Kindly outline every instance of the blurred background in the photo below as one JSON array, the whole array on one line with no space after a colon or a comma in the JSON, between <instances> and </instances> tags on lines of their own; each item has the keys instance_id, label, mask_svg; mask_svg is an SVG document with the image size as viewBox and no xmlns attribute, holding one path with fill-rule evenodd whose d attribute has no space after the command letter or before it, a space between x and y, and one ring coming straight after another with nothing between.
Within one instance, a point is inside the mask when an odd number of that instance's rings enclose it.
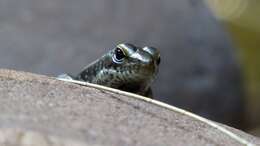
<instances>
[{"instance_id":1,"label":"blurred background","mask_svg":"<svg viewBox=\"0 0 260 146\"><path fill-rule=\"evenodd\" d=\"M198 114L205 117L246 131L259 136L260 118L259 114L260 108L260 77L259 58L260 52L257 48L260 44L260 19L257 19L259 12L260 0L203 0L199 1L191 0L165 0L161 1L155 0L78 0L71 1L66 0L0 0L0 68L5 68L19 70L52 76L56 76L63 72L76 74L85 66L105 53L119 43L126 42L141 46L149 45L160 49L162 61L158 77L153 86L154 95L156 99Z\"/></svg>"}]
</instances>

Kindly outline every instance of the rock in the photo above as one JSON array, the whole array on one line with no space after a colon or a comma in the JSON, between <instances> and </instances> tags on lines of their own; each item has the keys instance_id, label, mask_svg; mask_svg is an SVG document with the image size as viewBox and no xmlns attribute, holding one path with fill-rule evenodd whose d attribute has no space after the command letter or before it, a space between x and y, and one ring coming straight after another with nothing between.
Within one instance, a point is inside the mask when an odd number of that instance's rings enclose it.
<instances>
[{"instance_id":1,"label":"rock","mask_svg":"<svg viewBox=\"0 0 260 146\"><path fill-rule=\"evenodd\" d=\"M1 46L0 53L0 67L10 68L54 76L65 72L70 73L78 73L83 67L103 54L120 42L127 42L135 44L139 46L149 45L157 47L161 49L162 63L160 69L159 76L153 88L156 99L184 108L216 121L223 122L234 126L241 127L243 116L244 107L243 103L243 91L240 81L240 70L236 60L233 48L229 41L227 34L222 29L222 28L209 11L202 1L186 0L175 0L169 1L147 0L132 1L128 0L98 0L92 1L76 0L72 1L60 0L12 0L2 1L0 7L0 32L0 42Z\"/></svg>"},{"instance_id":2,"label":"rock","mask_svg":"<svg viewBox=\"0 0 260 146\"><path fill-rule=\"evenodd\" d=\"M222 145L237 146L241 144L227 135L205 123L186 115L131 96L124 95L91 87L82 86L57 80L55 78L23 72L19 72L8 70L0 70L0 145L11 146L22 145L32 145L51 146L55 145L66 146L85 146L89 145L98 146L109 146L134 145L138 146L175 145L183 146L188 145ZM260 139L257 138L238 130L225 126L225 128L240 136L240 138L251 142L254 144L260 144Z\"/></svg>"}]
</instances>

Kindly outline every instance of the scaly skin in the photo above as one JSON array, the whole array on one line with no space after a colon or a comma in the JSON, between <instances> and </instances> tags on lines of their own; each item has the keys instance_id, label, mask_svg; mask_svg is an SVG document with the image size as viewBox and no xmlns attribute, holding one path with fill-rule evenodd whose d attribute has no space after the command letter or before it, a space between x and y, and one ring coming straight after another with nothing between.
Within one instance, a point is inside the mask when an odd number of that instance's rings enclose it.
<instances>
[{"instance_id":1,"label":"scaly skin","mask_svg":"<svg viewBox=\"0 0 260 146\"><path fill-rule=\"evenodd\" d=\"M139 48L133 45L129 44L120 44L97 60L93 62L87 66L75 77L70 76L66 74L60 75L59 78L69 78L73 79L92 83L106 86L134 93L146 96L152 96L150 86L156 75L158 71L158 67L160 62L160 55L158 50L152 47Z\"/></svg>"}]
</instances>

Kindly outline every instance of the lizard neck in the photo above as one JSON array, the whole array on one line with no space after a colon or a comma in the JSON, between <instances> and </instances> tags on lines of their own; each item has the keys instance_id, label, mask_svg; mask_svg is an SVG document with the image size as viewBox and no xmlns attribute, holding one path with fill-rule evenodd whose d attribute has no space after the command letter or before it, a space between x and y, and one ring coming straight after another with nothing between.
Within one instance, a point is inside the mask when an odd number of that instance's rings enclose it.
<instances>
[{"instance_id":1,"label":"lizard neck","mask_svg":"<svg viewBox=\"0 0 260 146\"><path fill-rule=\"evenodd\" d=\"M107 54L103 56L97 60L96 60L87 66L77 75L75 79L77 80L81 80L87 82L93 82L93 79L94 81L96 77L100 72L101 71L106 68L107 65L109 60L107 59L109 59L109 55Z\"/></svg>"}]
</instances>

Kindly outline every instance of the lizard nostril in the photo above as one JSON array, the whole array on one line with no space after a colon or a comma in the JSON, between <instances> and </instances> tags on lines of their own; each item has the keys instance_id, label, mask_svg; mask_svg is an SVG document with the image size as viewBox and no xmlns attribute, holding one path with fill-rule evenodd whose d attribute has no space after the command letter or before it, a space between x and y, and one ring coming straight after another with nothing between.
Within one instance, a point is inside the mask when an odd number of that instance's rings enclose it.
<instances>
[{"instance_id":1,"label":"lizard nostril","mask_svg":"<svg viewBox=\"0 0 260 146\"><path fill-rule=\"evenodd\" d=\"M155 61L153 62L157 64L155 65L159 65L161 61L159 50L157 48L151 47L145 46L147 47L142 48L143 50L151 55L153 60Z\"/></svg>"},{"instance_id":2,"label":"lizard nostril","mask_svg":"<svg viewBox=\"0 0 260 146\"><path fill-rule=\"evenodd\" d=\"M156 64L159 65L161 61L161 60L160 56L159 56L156 61Z\"/></svg>"}]
</instances>

